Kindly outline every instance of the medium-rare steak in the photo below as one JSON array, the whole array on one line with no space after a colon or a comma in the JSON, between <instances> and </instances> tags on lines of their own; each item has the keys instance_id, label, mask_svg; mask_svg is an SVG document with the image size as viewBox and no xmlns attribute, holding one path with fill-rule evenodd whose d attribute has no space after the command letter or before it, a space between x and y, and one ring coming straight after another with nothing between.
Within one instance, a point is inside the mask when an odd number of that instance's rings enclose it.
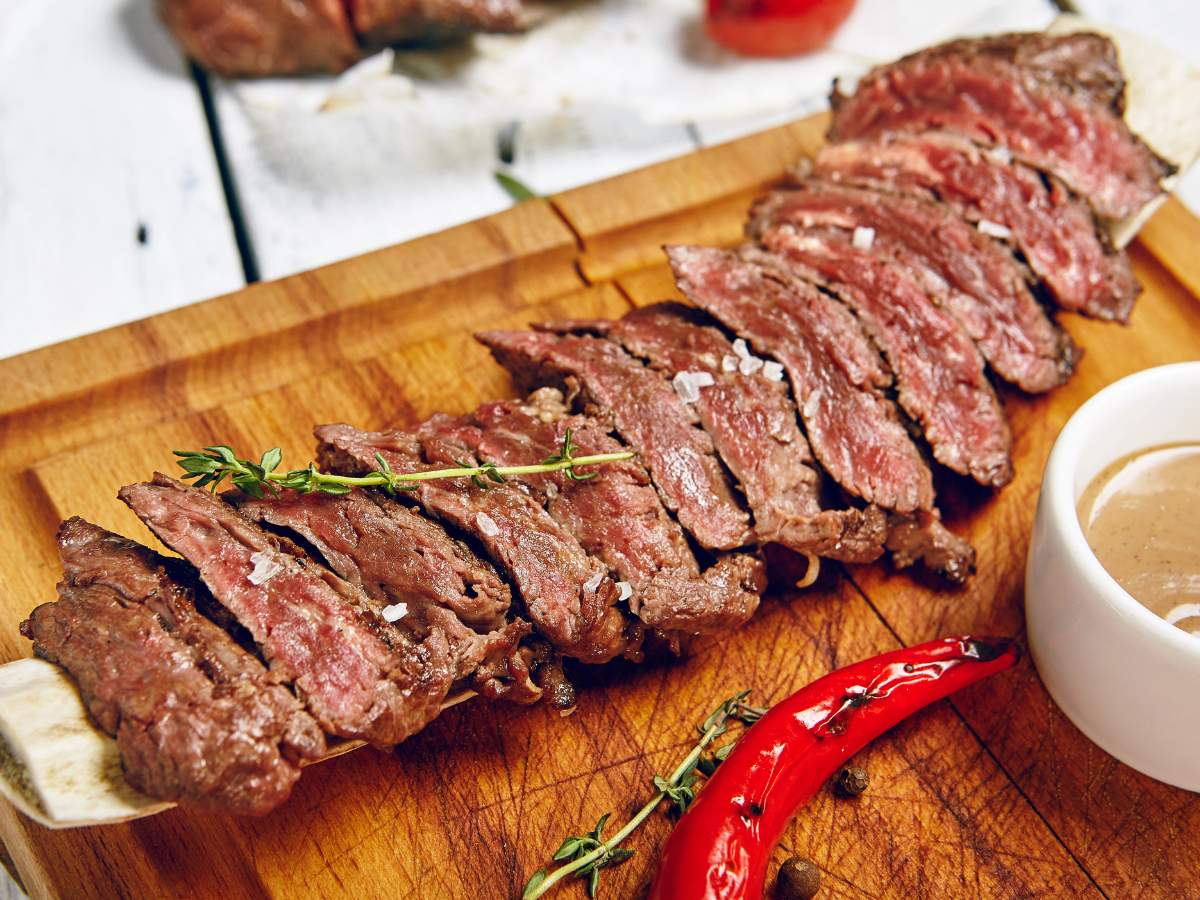
<instances>
[{"instance_id":1,"label":"medium-rare steak","mask_svg":"<svg viewBox=\"0 0 1200 900\"><path fill-rule=\"evenodd\" d=\"M918 562L928 569L958 584L964 583L975 570L976 553L972 546L948 530L935 512L921 511L907 515L890 514L887 547L892 555L893 564L902 569Z\"/></svg>"},{"instance_id":2,"label":"medium-rare steak","mask_svg":"<svg viewBox=\"0 0 1200 900\"><path fill-rule=\"evenodd\" d=\"M260 76L342 71L359 58L360 52L342 0L157 0L159 15L188 55L206 69L223 76Z\"/></svg>"},{"instance_id":3,"label":"medium-rare steak","mask_svg":"<svg viewBox=\"0 0 1200 900\"><path fill-rule=\"evenodd\" d=\"M622 654L637 655L642 636L614 605L620 593L601 562L587 554L576 540L526 493L511 485L477 486L467 479L421 481L411 495L428 514L474 538L511 580L533 625L559 652L595 664ZM341 423L316 428L320 463L328 470L357 475L377 470L379 453L397 473L476 464L472 452L454 434L459 421L440 414L412 431L364 432Z\"/></svg>"},{"instance_id":4,"label":"medium-rare steak","mask_svg":"<svg viewBox=\"0 0 1200 900\"><path fill-rule=\"evenodd\" d=\"M603 561L627 587L620 586L632 612L651 628L696 634L728 630L744 624L756 610L766 580L763 562L751 554L723 554L703 573L679 525L666 512L643 466L633 459L592 468L585 481L571 479L561 472L508 476L531 490L555 520L568 530L590 554ZM473 448L477 455L501 465L519 465L532 459L544 459L559 452L569 428L576 456L619 452L626 449L590 416L570 415L561 392L544 387L523 400L485 403L472 415Z\"/></svg>"},{"instance_id":5,"label":"medium-rare steak","mask_svg":"<svg viewBox=\"0 0 1200 900\"><path fill-rule=\"evenodd\" d=\"M153 797L211 809L246 814L263 814L285 801L300 773L300 760L317 758L325 752L324 734L291 693L276 682L259 661L195 609L196 587L168 574L169 566L182 574L182 568L147 549L76 517L63 523L57 536L65 574L58 588L59 600L38 606L20 627L39 655L64 667L77 683L89 712L104 731L116 738L126 776L132 785Z\"/></svg>"},{"instance_id":6,"label":"medium-rare steak","mask_svg":"<svg viewBox=\"0 0 1200 900\"><path fill-rule=\"evenodd\" d=\"M798 427L797 412L783 379L783 369L777 362L769 365L750 354L741 343L734 344L717 328L704 322L704 313L680 304L666 303L634 310L619 320L597 320L561 324L564 329L602 333L671 378L705 373L713 383L696 388L693 405L725 465L737 479L753 513L755 537L760 543L776 542L796 551L852 562L870 562L881 554L886 534L886 518L877 507L825 510L821 509L821 480L807 440Z\"/></svg>"},{"instance_id":7,"label":"medium-rare steak","mask_svg":"<svg viewBox=\"0 0 1200 900\"><path fill-rule=\"evenodd\" d=\"M789 261L793 273L824 286L853 309L863 327L887 360L895 377L898 403L921 428L935 458L947 467L986 486L1000 487L1012 480L1011 437L998 401L984 372L984 363L974 343L952 315L935 305L912 275L897 263L855 247L848 233L831 229L773 229L769 247Z\"/></svg>"},{"instance_id":8,"label":"medium-rare steak","mask_svg":"<svg viewBox=\"0 0 1200 900\"><path fill-rule=\"evenodd\" d=\"M831 142L876 137L892 132L951 131L981 143L1006 147L1018 158L1055 175L1090 202L1100 216L1118 221L1135 213L1161 193L1159 181L1174 170L1134 135L1113 105L1098 101L1090 89L1072 90L1063 87L1061 73L1049 76L1045 70L972 49L969 41L922 51L868 72L849 97L834 89ZM1043 35L1036 38L1044 47L1055 39ZM1026 37L1012 34L1007 39L1018 42Z\"/></svg>"},{"instance_id":9,"label":"medium-rare steak","mask_svg":"<svg viewBox=\"0 0 1200 900\"><path fill-rule=\"evenodd\" d=\"M810 179L796 185L794 189L777 191L757 202L747 230L771 250L789 242L788 232L808 228L872 229L870 252L895 259L910 270L932 296L961 322L997 375L1029 392L1042 392L1063 383L1071 374L1079 352L1066 334L1049 318L1031 292L1013 256L943 205L896 194L854 188Z\"/></svg>"},{"instance_id":10,"label":"medium-rare steak","mask_svg":"<svg viewBox=\"0 0 1200 900\"><path fill-rule=\"evenodd\" d=\"M326 731L347 738L361 738L379 746L396 745L436 717L453 679L453 661L444 635L437 631L419 645L382 617L382 604L309 560L296 548L269 533L211 494L157 474L152 482L124 486L118 494L161 540L193 564L214 596L248 629L276 677L293 685L308 709Z\"/></svg>"},{"instance_id":11,"label":"medium-rare steak","mask_svg":"<svg viewBox=\"0 0 1200 900\"><path fill-rule=\"evenodd\" d=\"M611 342L594 337L520 331L508 332L493 331L475 335L526 390L544 386L564 387L568 396L581 396L589 413L611 424L627 444L634 448L655 482L664 504L702 546L723 551L744 545L751 538L749 517L722 469L710 436L699 427L695 410L683 402L667 380Z\"/></svg>"},{"instance_id":12,"label":"medium-rare steak","mask_svg":"<svg viewBox=\"0 0 1200 900\"><path fill-rule=\"evenodd\" d=\"M891 380L882 359L849 310L813 285L787 274L785 263L750 247L736 253L712 248L676 246L667 250L680 290L690 300L747 340L757 351L777 358L787 370L814 454L835 481L852 494L884 508L905 512L933 508L933 491L931 472L906 430L894 405L883 395Z\"/></svg>"},{"instance_id":13,"label":"medium-rare steak","mask_svg":"<svg viewBox=\"0 0 1200 900\"><path fill-rule=\"evenodd\" d=\"M813 174L830 181L887 191L894 190L944 202L970 221L1010 241L1022 254L1060 307L1098 318L1127 321L1140 289L1126 254L1115 249L1087 205L1069 192L1060 181L954 135L932 133L913 136L900 135L869 142L854 141L823 146L815 161Z\"/></svg>"},{"instance_id":14,"label":"medium-rare steak","mask_svg":"<svg viewBox=\"0 0 1200 900\"><path fill-rule=\"evenodd\" d=\"M279 528L306 541L336 574L387 605L400 604L398 626L421 642L437 629L448 639L455 659L455 680L470 679L473 690L492 698L503 696L513 699L540 692L527 679L523 664L513 658L519 640L529 632L528 623L505 621L511 605L511 591L491 566L476 555L463 541L453 539L442 527L403 505L375 492L357 491L344 495L281 491L278 497L251 498L237 493L228 498L253 520ZM503 661L511 662L509 675L496 677L492 672L504 670Z\"/></svg>"},{"instance_id":15,"label":"medium-rare steak","mask_svg":"<svg viewBox=\"0 0 1200 900\"><path fill-rule=\"evenodd\" d=\"M359 37L368 48L377 48L392 44L405 44L439 42L456 39L472 32L515 32L525 27L522 0L344 0Z\"/></svg>"}]
</instances>

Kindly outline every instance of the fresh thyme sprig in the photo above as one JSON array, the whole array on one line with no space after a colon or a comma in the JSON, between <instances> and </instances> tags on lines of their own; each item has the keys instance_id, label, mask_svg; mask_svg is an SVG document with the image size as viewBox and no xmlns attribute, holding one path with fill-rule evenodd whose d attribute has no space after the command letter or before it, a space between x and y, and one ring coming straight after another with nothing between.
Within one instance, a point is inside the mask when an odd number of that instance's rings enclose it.
<instances>
[{"instance_id":1,"label":"fresh thyme sprig","mask_svg":"<svg viewBox=\"0 0 1200 900\"><path fill-rule=\"evenodd\" d=\"M265 453L258 462L240 457L227 445L212 445L201 451L173 451L186 480L195 479L194 486L210 488L215 493L226 479L245 494L261 499L266 491L276 496L280 487L303 493L318 492L341 495L359 487L379 487L389 494L416 490L420 481L454 478L470 478L478 487L487 488L489 483L503 484L508 476L545 473L560 471L570 480L581 481L595 477L596 472L579 472L577 468L627 460L634 456L633 451L577 456L571 430L567 428L559 452L536 464L517 466L501 466L484 460L474 466L459 460L458 467L405 473L396 473L381 453L374 454L379 470L362 476L347 476L321 472L313 462L307 468L277 472L282 459L280 448L273 448Z\"/></svg>"},{"instance_id":2,"label":"fresh thyme sprig","mask_svg":"<svg viewBox=\"0 0 1200 900\"><path fill-rule=\"evenodd\" d=\"M694 799L698 772L708 777L733 748L733 742L718 748L707 758L703 753L717 738L725 734L733 720L750 726L760 718L766 710L744 704L750 691L742 691L721 703L697 728L702 737L667 778L656 775L652 780L657 793L636 812L626 824L609 839L603 841L602 833L611 813L602 816L593 830L587 834L568 836L553 856L553 861L566 863L555 870L540 869L529 879L522 894L522 900L535 900L545 894L557 883L571 876L587 879L587 894L593 898L597 895L601 868L625 862L634 852L619 846L658 806L664 798L669 799L672 814L683 814Z\"/></svg>"}]
</instances>

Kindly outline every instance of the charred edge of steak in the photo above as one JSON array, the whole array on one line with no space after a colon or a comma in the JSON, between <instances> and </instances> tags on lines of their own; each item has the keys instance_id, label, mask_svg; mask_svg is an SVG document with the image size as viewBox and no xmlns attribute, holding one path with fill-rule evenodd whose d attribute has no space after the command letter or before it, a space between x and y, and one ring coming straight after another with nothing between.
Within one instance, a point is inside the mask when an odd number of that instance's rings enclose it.
<instances>
[{"instance_id":1,"label":"charred edge of steak","mask_svg":"<svg viewBox=\"0 0 1200 900\"><path fill-rule=\"evenodd\" d=\"M89 712L102 729L116 738L127 777L135 787L154 797L200 807L249 814L263 814L285 800L299 775L299 760L319 758L325 751L324 734L288 690L275 682L260 662L196 610L194 588L169 576L163 556L75 517L63 523L58 538L65 573L57 601L40 605L20 627L38 654L63 666L77 683Z\"/></svg>"}]
</instances>

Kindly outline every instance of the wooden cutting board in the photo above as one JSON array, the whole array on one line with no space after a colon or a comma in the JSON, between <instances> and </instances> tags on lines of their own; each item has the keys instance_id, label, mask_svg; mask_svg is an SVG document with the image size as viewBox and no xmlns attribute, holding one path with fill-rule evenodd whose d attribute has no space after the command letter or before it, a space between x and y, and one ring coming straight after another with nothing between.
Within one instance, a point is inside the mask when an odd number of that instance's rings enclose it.
<instances>
[{"instance_id":1,"label":"wooden cutting board","mask_svg":"<svg viewBox=\"0 0 1200 900\"><path fill-rule=\"evenodd\" d=\"M1200 357L1199 222L1172 201L1157 214L1131 252L1145 291L1129 328L1063 317L1087 354L1071 384L1046 397L1003 396L1015 435L1016 482L994 496L954 481L941 486L948 522L979 548L980 572L962 591L891 571L886 564L842 570L831 564L811 591L772 593L750 626L669 666L613 665L584 673L577 714L565 719L544 708L463 703L391 755L364 749L308 770L288 805L261 820L242 820L178 810L125 825L51 833L0 807L0 831L18 875L33 896L267 896L512 897L567 834L590 828L604 811L625 816L694 739L693 726L721 699L745 687L766 705L834 667L899 645L960 632L1020 633L1023 567L1041 472L1051 444L1067 417L1099 388L1136 369ZM0 362L0 651L6 661L30 652L16 625L34 605L51 597L58 573L53 537L58 520L75 513L139 539L153 540L114 496L120 485L172 467L171 449L225 441L249 454L280 443L288 465L310 459L313 423L340 420L367 427L413 422L436 410L465 411L484 399L513 395L508 377L471 338L471 331L564 316L610 316L674 294L659 248L666 241L734 243L752 197L820 143L825 121L816 117L539 201L423 239ZM1200 859L1200 798L1139 776L1092 745L1057 711L1027 660L1019 668L915 716L861 755L872 788L853 802L824 793L798 815L778 855L804 854L824 870L823 896L1194 896ZM602 896L623 897L643 892L669 823L658 815L633 839L634 859L603 874ZM561 896L583 896L573 884Z\"/></svg>"}]
</instances>

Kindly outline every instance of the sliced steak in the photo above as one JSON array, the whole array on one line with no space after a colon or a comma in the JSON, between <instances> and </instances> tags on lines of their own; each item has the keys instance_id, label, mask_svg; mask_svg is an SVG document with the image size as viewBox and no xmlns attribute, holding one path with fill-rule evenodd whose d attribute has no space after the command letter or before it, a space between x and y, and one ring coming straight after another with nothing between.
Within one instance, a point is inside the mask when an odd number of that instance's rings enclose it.
<instances>
[{"instance_id":1,"label":"sliced steak","mask_svg":"<svg viewBox=\"0 0 1200 900\"><path fill-rule=\"evenodd\" d=\"M564 387L568 396L581 396L589 412L611 425L635 451L652 476L664 504L703 547L725 551L744 545L750 538L750 520L722 469L711 439L698 425L696 411L684 403L668 381L610 341L594 337L531 332L492 332L476 335L520 384L529 389L544 386Z\"/></svg>"},{"instance_id":2,"label":"sliced steak","mask_svg":"<svg viewBox=\"0 0 1200 900\"><path fill-rule=\"evenodd\" d=\"M901 569L918 562L928 569L955 583L963 584L975 569L976 554L973 547L947 529L935 512L919 512L906 515L893 514L889 516L889 530L887 546L892 555L893 564Z\"/></svg>"},{"instance_id":3,"label":"sliced steak","mask_svg":"<svg viewBox=\"0 0 1200 900\"><path fill-rule=\"evenodd\" d=\"M1029 392L1042 392L1063 383L1072 372L1079 351L1064 332L1053 323L1032 294L1013 256L941 204L898 195L809 180L791 190L777 191L761 200L754 208L748 230L770 250L789 243L792 232L809 228L838 228L851 233L859 227L873 229L871 253L896 260L908 268L934 298L961 322L997 375Z\"/></svg>"},{"instance_id":4,"label":"sliced steak","mask_svg":"<svg viewBox=\"0 0 1200 900\"><path fill-rule=\"evenodd\" d=\"M75 517L62 524L58 539L65 572L56 601L38 606L20 628L34 642L34 652L64 667L76 682L90 714L104 731L117 739L125 774L132 785L153 797L199 807L243 814L264 814L285 801L300 774L300 760L318 758L326 751L322 730L287 689L276 683L260 662L196 610L196 586L167 573L171 567L186 579L181 567L134 543Z\"/></svg>"},{"instance_id":5,"label":"sliced steak","mask_svg":"<svg viewBox=\"0 0 1200 900\"><path fill-rule=\"evenodd\" d=\"M421 481L412 496L428 514L474 538L513 583L535 628L560 652L596 664L622 654L637 654L641 637L614 605L620 593L601 562L593 557L530 496L512 485L477 486L467 479ZM376 452L382 455L394 471L403 473L475 463L472 452L456 433L465 423L440 414L412 431L364 432L340 423L316 428L321 464L329 470L359 475L377 469Z\"/></svg>"},{"instance_id":6,"label":"sliced steak","mask_svg":"<svg viewBox=\"0 0 1200 900\"><path fill-rule=\"evenodd\" d=\"M561 328L604 334L670 377L706 373L714 383L697 389L693 406L723 461L740 484L755 518L755 539L761 543L777 542L795 551L853 562L870 562L881 554L886 534L885 518L877 507L825 510L821 509L821 478L806 438L798 427L797 412L784 382L782 366L773 362L769 366L748 352L743 342L733 343L699 311L673 302L637 309L621 319L562 323Z\"/></svg>"},{"instance_id":7,"label":"sliced steak","mask_svg":"<svg viewBox=\"0 0 1200 900\"><path fill-rule=\"evenodd\" d=\"M343 71L361 56L342 0L157 0L158 12L163 22L189 56L205 69L226 77L281 75Z\"/></svg>"},{"instance_id":8,"label":"sliced steak","mask_svg":"<svg viewBox=\"0 0 1200 900\"><path fill-rule=\"evenodd\" d=\"M848 305L887 360L895 376L899 404L921 428L935 458L951 470L970 477L985 486L1000 487L1012 480L1011 437L998 401L984 373L984 363L974 343L952 315L935 305L912 275L899 264L855 247L848 233L832 229L778 229L770 233L770 247L790 262L792 272L829 289Z\"/></svg>"},{"instance_id":9,"label":"sliced steak","mask_svg":"<svg viewBox=\"0 0 1200 900\"><path fill-rule=\"evenodd\" d=\"M1060 307L1098 318L1127 321L1140 288L1126 254L1116 250L1086 204L1071 194L1058 179L1042 174L995 151L985 151L966 140L951 135L934 133L913 136L899 135L879 140L825 145L815 159L814 174L830 181L887 191L892 189L945 203L969 220L1001 237L1007 228L1009 239L1022 254Z\"/></svg>"},{"instance_id":10,"label":"sliced steak","mask_svg":"<svg viewBox=\"0 0 1200 900\"><path fill-rule=\"evenodd\" d=\"M369 49L394 44L438 43L456 39L473 32L512 32L521 30L525 26L522 0L345 0L359 37Z\"/></svg>"},{"instance_id":11,"label":"sliced steak","mask_svg":"<svg viewBox=\"0 0 1200 900\"><path fill-rule=\"evenodd\" d=\"M446 636L454 654L456 680L470 679L473 690L493 698L531 689L522 664L514 658L518 642L529 630L528 623L505 621L511 605L511 591L489 564L479 558L464 542L454 539L440 526L394 500L365 490L343 495L282 491L278 498L255 499L239 494L230 498L250 519L285 530L309 543L336 574L385 604L402 604L398 625L421 643L436 629ZM499 661L508 660L513 671L506 676L494 676ZM487 674L480 678L481 666Z\"/></svg>"},{"instance_id":12,"label":"sliced steak","mask_svg":"<svg viewBox=\"0 0 1200 900\"><path fill-rule=\"evenodd\" d=\"M932 474L885 392L891 380L881 357L848 309L810 283L792 277L780 261L751 247L736 253L712 248L675 246L667 250L679 287L686 297L747 340L760 352L776 357L786 368L816 458L837 483L854 495L882 507L903 512L933 508Z\"/></svg>"},{"instance_id":13,"label":"sliced steak","mask_svg":"<svg viewBox=\"0 0 1200 900\"><path fill-rule=\"evenodd\" d=\"M1113 104L1099 101L1086 81L1075 91L1063 86L1062 71L1052 72L992 53L977 52L971 42L956 43L919 52L866 74L850 97L834 90L831 142L876 137L892 132L950 131L984 144L1008 147L1015 156L1058 177L1089 201L1100 216L1116 220L1132 215L1161 193L1159 181L1174 170L1131 132ZM1039 35L1041 58L1049 58L1048 48L1057 39ZM1027 40L1024 36L1012 35L1010 41Z\"/></svg>"},{"instance_id":14,"label":"sliced steak","mask_svg":"<svg viewBox=\"0 0 1200 900\"><path fill-rule=\"evenodd\" d=\"M703 573L680 527L665 510L644 468L635 459L608 463L585 471L586 480L573 480L561 472L524 475L512 478L532 492L555 520L568 530L588 552L604 562L617 578L632 612L653 629L694 634L709 633L737 628L752 616L766 582L763 562L751 554L723 554ZM543 387L525 400L486 403L473 413L475 454L501 465L516 465L549 457L560 451L569 429L576 456L620 452L626 449L592 418L569 413L561 392Z\"/></svg>"},{"instance_id":15,"label":"sliced steak","mask_svg":"<svg viewBox=\"0 0 1200 900\"><path fill-rule=\"evenodd\" d=\"M419 646L382 618L382 603L305 558L298 549L270 534L209 493L157 474L153 481L123 487L119 495L163 542L193 564L214 596L249 630L276 678L291 683L324 730L345 738L360 738L380 746L394 746L435 718L453 680L453 662L445 637L437 631Z\"/></svg>"}]
</instances>

